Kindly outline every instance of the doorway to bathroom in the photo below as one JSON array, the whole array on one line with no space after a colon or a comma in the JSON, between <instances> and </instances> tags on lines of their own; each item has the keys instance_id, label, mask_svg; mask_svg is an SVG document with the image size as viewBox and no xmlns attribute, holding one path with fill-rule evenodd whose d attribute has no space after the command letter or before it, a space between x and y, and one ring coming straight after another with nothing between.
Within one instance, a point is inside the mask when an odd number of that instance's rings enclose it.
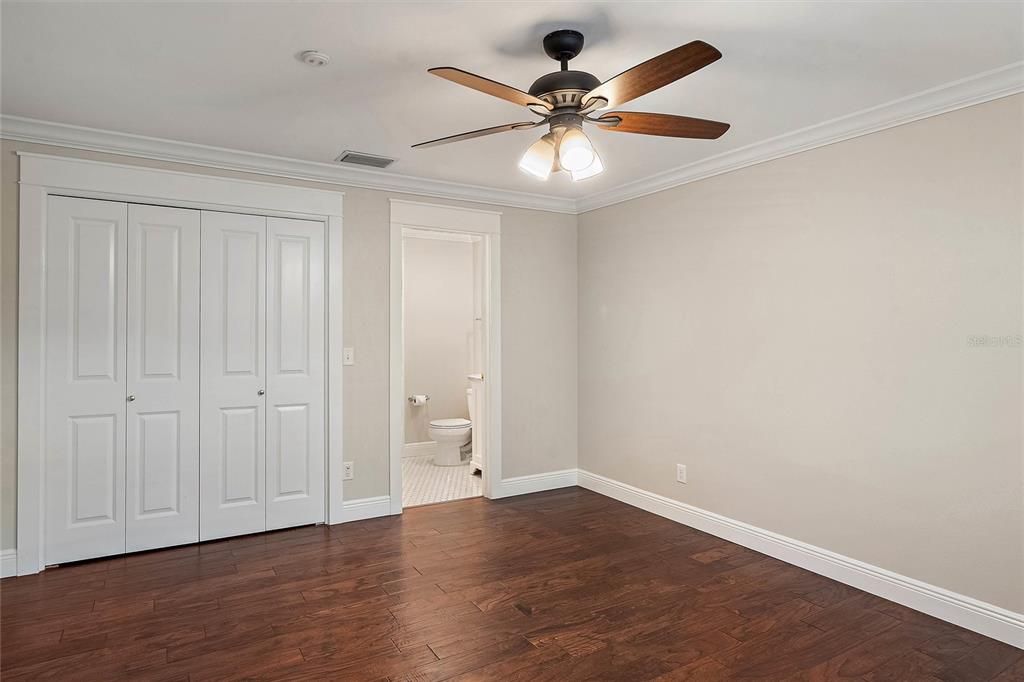
<instances>
[{"instance_id":1,"label":"doorway to bathroom","mask_svg":"<svg viewBox=\"0 0 1024 682\"><path fill-rule=\"evenodd\" d=\"M480 496L495 497L500 478L500 356L499 329L500 213L417 202L391 200L390 449L390 510L393 515L412 507Z\"/></svg>"}]
</instances>

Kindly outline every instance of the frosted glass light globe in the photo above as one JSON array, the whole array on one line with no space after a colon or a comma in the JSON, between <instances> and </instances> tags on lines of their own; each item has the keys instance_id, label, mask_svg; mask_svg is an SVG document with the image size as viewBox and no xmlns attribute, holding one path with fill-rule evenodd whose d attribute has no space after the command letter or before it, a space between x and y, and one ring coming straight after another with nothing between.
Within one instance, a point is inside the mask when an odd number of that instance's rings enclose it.
<instances>
[{"instance_id":1,"label":"frosted glass light globe","mask_svg":"<svg viewBox=\"0 0 1024 682\"><path fill-rule=\"evenodd\" d=\"M570 173L573 181L580 181L597 175L604 171L604 167L602 161L595 149L593 161L589 166L579 171L573 171Z\"/></svg>"},{"instance_id":2,"label":"frosted glass light globe","mask_svg":"<svg viewBox=\"0 0 1024 682\"><path fill-rule=\"evenodd\" d=\"M519 162L519 169L541 180L545 180L549 177L555 158L554 136L549 133L538 140L527 149Z\"/></svg>"},{"instance_id":3,"label":"frosted glass light globe","mask_svg":"<svg viewBox=\"0 0 1024 682\"><path fill-rule=\"evenodd\" d=\"M587 168L593 163L595 154L592 146L589 140L580 128L569 128L562 136L559 147L559 161L561 166L569 172L580 171Z\"/></svg>"}]
</instances>

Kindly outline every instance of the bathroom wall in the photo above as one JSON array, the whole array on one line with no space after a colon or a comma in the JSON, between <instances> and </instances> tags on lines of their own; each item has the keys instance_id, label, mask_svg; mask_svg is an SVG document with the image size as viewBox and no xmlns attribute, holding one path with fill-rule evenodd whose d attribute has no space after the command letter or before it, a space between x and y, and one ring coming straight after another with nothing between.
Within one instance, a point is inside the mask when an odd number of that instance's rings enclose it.
<instances>
[{"instance_id":1,"label":"bathroom wall","mask_svg":"<svg viewBox=\"0 0 1024 682\"><path fill-rule=\"evenodd\" d=\"M1024 96L1018 94L668 190L580 215L580 468L1019 612L1024 612L1024 491L1022 487L1022 272ZM688 484L675 482L676 463L688 466Z\"/></svg>"},{"instance_id":2,"label":"bathroom wall","mask_svg":"<svg viewBox=\"0 0 1024 682\"><path fill-rule=\"evenodd\" d=\"M474 340L474 242L406 236L404 240L404 325L406 394L429 394L430 400L423 406L406 405L405 440L406 444L430 441L428 428L430 419L468 417L466 390L468 383L466 376L471 372Z\"/></svg>"}]
</instances>

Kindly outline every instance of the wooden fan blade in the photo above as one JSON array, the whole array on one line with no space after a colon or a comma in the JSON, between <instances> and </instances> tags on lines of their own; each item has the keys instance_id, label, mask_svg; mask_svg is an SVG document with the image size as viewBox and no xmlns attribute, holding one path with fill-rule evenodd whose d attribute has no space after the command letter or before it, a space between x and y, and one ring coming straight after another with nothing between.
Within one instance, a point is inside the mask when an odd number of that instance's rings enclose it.
<instances>
[{"instance_id":1,"label":"wooden fan blade","mask_svg":"<svg viewBox=\"0 0 1024 682\"><path fill-rule=\"evenodd\" d=\"M441 145L455 142L513 130L533 128L544 122L542 120L537 122L523 122L500 125L445 137L413 145L412 148L422 148Z\"/></svg>"},{"instance_id":2,"label":"wooden fan blade","mask_svg":"<svg viewBox=\"0 0 1024 682\"><path fill-rule=\"evenodd\" d=\"M605 107L613 107L624 103L669 84L712 63L722 57L722 53L709 44L698 40L676 48L642 63L606 81L582 97L584 108L590 99L602 98L608 101Z\"/></svg>"},{"instance_id":3,"label":"wooden fan blade","mask_svg":"<svg viewBox=\"0 0 1024 682\"><path fill-rule=\"evenodd\" d=\"M722 136L731 126L726 123L689 117L655 113L629 112L609 112L594 120L604 128L611 131L685 138L716 139Z\"/></svg>"},{"instance_id":4,"label":"wooden fan blade","mask_svg":"<svg viewBox=\"0 0 1024 682\"><path fill-rule=\"evenodd\" d=\"M552 105L527 93L512 87L453 67L436 67L427 70L432 74L453 82L505 100L517 104L528 107L532 106L547 111L552 110Z\"/></svg>"}]
</instances>

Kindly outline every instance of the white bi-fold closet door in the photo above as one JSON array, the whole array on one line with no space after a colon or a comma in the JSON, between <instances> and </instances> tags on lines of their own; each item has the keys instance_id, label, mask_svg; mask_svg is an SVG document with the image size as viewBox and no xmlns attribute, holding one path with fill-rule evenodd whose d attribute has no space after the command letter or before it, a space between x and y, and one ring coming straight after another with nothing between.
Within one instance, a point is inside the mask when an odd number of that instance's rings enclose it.
<instances>
[{"instance_id":1,"label":"white bi-fold closet door","mask_svg":"<svg viewBox=\"0 0 1024 682\"><path fill-rule=\"evenodd\" d=\"M61 197L50 197L47 216L46 481L46 563L55 563L192 542L199 540L324 520L323 223Z\"/></svg>"},{"instance_id":2,"label":"white bi-fold closet door","mask_svg":"<svg viewBox=\"0 0 1024 682\"><path fill-rule=\"evenodd\" d=\"M200 214L195 210L128 204L127 243L127 386L125 500L126 550L130 552L197 541L199 516L199 451L200 339L199 316Z\"/></svg>"},{"instance_id":3,"label":"white bi-fold closet door","mask_svg":"<svg viewBox=\"0 0 1024 682\"><path fill-rule=\"evenodd\" d=\"M202 323L202 433L201 540L305 524L324 517L325 422L324 383L324 236L323 223L227 213L203 212Z\"/></svg>"},{"instance_id":4,"label":"white bi-fold closet door","mask_svg":"<svg viewBox=\"0 0 1024 682\"><path fill-rule=\"evenodd\" d=\"M47 250L47 358L46 562L55 563L197 541L198 537L199 447L199 295L200 217L197 211L51 196L48 207Z\"/></svg>"}]
</instances>

